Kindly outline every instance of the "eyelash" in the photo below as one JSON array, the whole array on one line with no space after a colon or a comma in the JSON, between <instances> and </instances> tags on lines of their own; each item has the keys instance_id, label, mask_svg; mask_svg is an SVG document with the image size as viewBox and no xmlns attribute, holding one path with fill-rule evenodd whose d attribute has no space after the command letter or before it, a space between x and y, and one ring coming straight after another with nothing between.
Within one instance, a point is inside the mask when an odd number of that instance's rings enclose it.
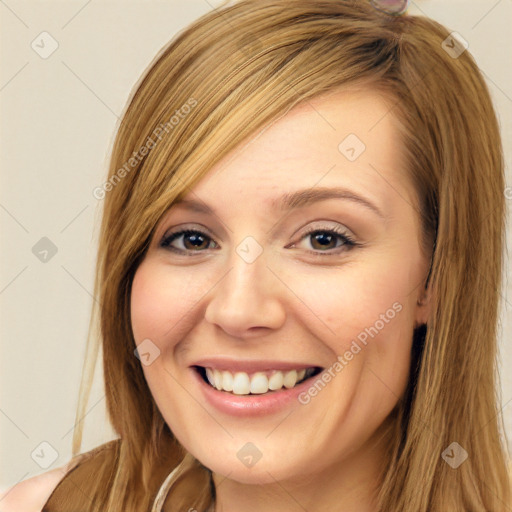
<instances>
[{"instance_id":1,"label":"eyelash","mask_svg":"<svg viewBox=\"0 0 512 512\"><path fill-rule=\"evenodd\" d=\"M340 248L345 248L345 252L353 248L361 245L348 235L341 228L329 228L315 227L310 229L302 235L300 241L313 234L322 233L333 235L339 240L343 242L340 246L325 251L309 250L307 252L316 256L327 256L341 253ZM208 235L200 230L192 229L184 229L164 236L160 243L160 247L165 248L173 252L180 254L187 254L204 252L204 250L196 251L177 249L169 244L184 235L198 234L212 241L214 240ZM295 246L296 244L291 245Z\"/></svg>"}]
</instances>

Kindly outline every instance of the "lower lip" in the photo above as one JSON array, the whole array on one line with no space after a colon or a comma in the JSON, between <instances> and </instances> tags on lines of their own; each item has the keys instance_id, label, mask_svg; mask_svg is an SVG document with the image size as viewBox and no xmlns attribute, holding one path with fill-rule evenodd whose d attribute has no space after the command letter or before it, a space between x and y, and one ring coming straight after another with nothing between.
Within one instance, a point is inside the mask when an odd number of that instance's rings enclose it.
<instances>
[{"instance_id":1,"label":"lower lip","mask_svg":"<svg viewBox=\"0 0 512 512\"><path fill-rule=\"evenodd\" d=\"M283 410L293 404L300 405L298 397L300 393L306 390L311 386L313 379L317 379L320 374L305 380L298 385L289 389L285 388L264 394L237 395L227 392L218 390L205 382L199 372L192 368L193 373L207 402L214 406L220 412L235 416L257 416L275 413Z\"/></svg>"}]
</instances>

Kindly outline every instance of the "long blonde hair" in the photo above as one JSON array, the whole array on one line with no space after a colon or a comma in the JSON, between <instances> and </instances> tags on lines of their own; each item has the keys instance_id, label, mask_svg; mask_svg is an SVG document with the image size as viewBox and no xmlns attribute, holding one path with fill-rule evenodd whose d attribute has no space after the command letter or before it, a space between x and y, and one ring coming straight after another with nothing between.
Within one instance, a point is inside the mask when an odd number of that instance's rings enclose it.
<instances>
[{"instance_id":1,"label":"long blonde hair","mask_svg":"<svg viewBox=\"0 0 512 512\"><path fill-rule=\"evenodd\" d=\"M503 511L511 504L504 429L498 411L497 328L503 260L505 211L503 159L498 124L486 84L468 50L457 56L447 50L455 44L446 28L427 18L416 16L391 16L375 10L368 1L298 0L242 0L207 13L173 39L152 62L132 94L117 131L108 176L100 195L104 205L100 235L95 287L100 306L93 312L73 443L74 456L81 450L82 426L100 344L102 348L107 414L121 441L115 462L98 475L95 491L99 510L112 512L149 510L149 484L155 467L168 461L169 471L182 459L185 469L193 466L193 459L177 443L156 406L135 353L129 306L132 279L161 216L176 200L195 185L227 153L300 102L353 84L382 92L401 127L404 153L411 179L418 194L425 254L433 258L429 278L433 299L432 315L424 329L415 336L409 388L398 404L379 494L380 512L475 511ZM469 453L467 460L455 470L441 458L442 453L454 440ZM204 507L210 500L210 488L205 482L198 484L196 508Z\"/></svg>"}]
</instances>

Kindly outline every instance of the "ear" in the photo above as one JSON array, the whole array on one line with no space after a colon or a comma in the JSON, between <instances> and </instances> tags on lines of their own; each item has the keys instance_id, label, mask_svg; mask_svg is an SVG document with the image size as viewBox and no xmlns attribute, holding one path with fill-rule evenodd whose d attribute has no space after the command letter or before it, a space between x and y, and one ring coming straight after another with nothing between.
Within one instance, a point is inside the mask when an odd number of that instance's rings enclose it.
<instances>
[{"instance_id":1,"label":"ear","mask_svg":"<svg viewBox=\"0 0 512 512\"><path fill-rule=\"evenodd\" d=\"M432 307L432 293L430 283L426 288L422 286L418 294L415 316L415 328L419 326L424 324L428 324Z\"/></svg>"}]
</instances>

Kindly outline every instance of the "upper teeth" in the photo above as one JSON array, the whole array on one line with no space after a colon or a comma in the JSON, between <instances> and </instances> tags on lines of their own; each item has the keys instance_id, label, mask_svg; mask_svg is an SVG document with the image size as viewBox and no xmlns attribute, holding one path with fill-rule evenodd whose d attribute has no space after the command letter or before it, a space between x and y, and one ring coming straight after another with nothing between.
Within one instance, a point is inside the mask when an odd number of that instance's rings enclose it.
<instances>
[{"instance_id":1,"label":"upper teeth","mask_svg":"<svg viewBox=\"0 0 512 512\"><path fill-rule=\"evenodd\" d=\"M238 395L259 394L281 389L283 386L287 388L292 388L299 382L305 378L306 373L308 377L314 372L314 368L295 370L284 372L277 370L269 372L257 372L250 375L245 372L237 372L233 374L229 371L221 371L210 368L206 368L206 375L209 382L215 389L231 392Z\"/></svg>"}]
</instances>

